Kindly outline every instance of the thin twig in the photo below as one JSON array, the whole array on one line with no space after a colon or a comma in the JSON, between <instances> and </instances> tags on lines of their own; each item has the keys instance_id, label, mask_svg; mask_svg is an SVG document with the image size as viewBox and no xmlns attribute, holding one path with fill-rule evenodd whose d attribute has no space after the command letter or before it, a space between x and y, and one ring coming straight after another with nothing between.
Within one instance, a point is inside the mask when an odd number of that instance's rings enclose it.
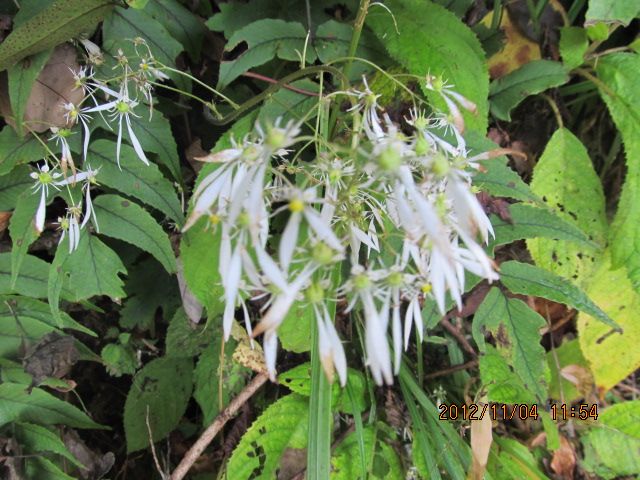
<instances>
[{"instance_id":1,"label":"thin twig","mask_svg":"<svg viewBox=\"0 0 640 480\"><path fill-rule=\"evenodd\" d=\"M147 427L152 454L155 465L158 472L163 480L166 480L167 476L163 471L160 465L155 448L152 433L151 427L149 421L149 406L147 405L145 418L145 422Z\"/></svg>"},{"instance_id":2,"label":"thin twig","mask_svg":"<svg viewBox=\"0 0 640 480\"><path fill-rule=\"evenodd\" d=\"M478 364L478 360L472 360L463 364L455 365L446 369L434 372L426 375L424 379L431 379L447 375L462 370L464 370L476 367Z\"/></svg>"},{"instance_id":3,"label":"thin twig","mask_svg":"<svg viewBox=\"0 0 640 480\"><path fill-rule=\"evenodd\" d=\"M476 352L467 340L462 332L445 318L443 318L440 323L458 342L462 346L464 350L471 354L474 357L478 356Z\"/></svg>"},{"instance_id":4,"label":"thin twig","mask_svg":"<svg viewBox=\"0 0 640 480\"><path fill-rule=\"evenodd\" d=\"M211 442L224 426L262 385L267 381L268 375L261 373L256 376L229 404L216 418L212 424L205 430L194 444L186 453L179 464L171 475L170 480L182 480L192 466Z\"/></svg>"},{"instance_id":5,"label":"thin twig","mask_svg":"<svg viewBox=\"0 0 640 480\"><path fill-rule=\"evenodd\" d=\"M256 79L272 84L277 84L280 82L277 80L257 73L251 72L246 72L241 75L243 76ZM308 96L319 97L318 93L303 89L295 87L291 85L283 84L282 88L298 93Z\"/></svg>"}]
</instances>

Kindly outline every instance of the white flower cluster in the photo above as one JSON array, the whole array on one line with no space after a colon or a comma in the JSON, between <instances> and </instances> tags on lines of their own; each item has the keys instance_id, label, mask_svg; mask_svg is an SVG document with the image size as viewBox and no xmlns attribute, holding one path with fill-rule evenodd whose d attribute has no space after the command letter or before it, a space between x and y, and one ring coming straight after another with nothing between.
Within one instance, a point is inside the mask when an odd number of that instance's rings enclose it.
<instances>
[{"instance_id":1,"label":"white flower cluster","mask_svg":"<svg viewBox=\"0 0 640 480\"><path fill-rule=\"evenodd\" d=\"M274 379L278 328L296 301L305 303L315 314L319 336L319 350L325 371L331 380L335 371L344 386L347 374L345 353L330 313L342 298L349 304L344 312L357 311L364 313L366 361L377 384L392 383L414 326L420 339L423 333L421 306L426 294L433 297L444 314L446 292L460 308L466 270L491 281L498 278L494 265L480 244L493 235L491 224L471 189L471 172L487 154L470 158L461 131L463 124L458 104L467 110L474 105L445 84L429 77L426 85L442 95L451 113L427 116L415 108L407 121L413 132L409 135L402 133L377 104L378 97L369 90L342 92L357 103L351 110L355 118L351 147L337 146L331 155L324 153L311 162L296 154L289 159L289 148L304 139L297 124L256 125L256 131L227 149L201 159L218 165L198 183L193 196L194 207L184 229L189 229L203 216L221 235L219 271L224 289L224 336L228 338L237 307L242 309L248 332L254 337L264 332L264 349L268 370ZM247 300L265 299L260 322L252 329ZM344 261L350 265L351 275L338 282ZM443 130L455 140L448 142L441 137ZM277 218L287 222L277 231ZM391 348L387 337L391 325Z\"/></svg>"},{"instance_id":2,"label":"white flower cluster","mask_svg":"<svg viewBox=\"0 0 640 480\"><path fill-rule=\"evenodd\" d=\"M91 132L90 126L91 114L99 113L109 128L117 128L116 161L120 167L120 156L124 126L138 158L145 164L149 163L141 144L132 127L132 117L139 118L134 109L143 101L149 105L151 115L153 104L153 81L164 80L168 78L157 66L144 39L133 39L138 67L132 68L129 60L120 50L116 58L118 74L108 82L97 79L93 66L86 66L72 72L76 89L82 89L84 96L80 104L68 103L64 104L64 117L67 123L66 128L52 127L50 141L54 141L60 152L59 158L52 152L43 165L38 166L38 171L29 174L34 181L33 189L42 195L34 218L35 228L42 233L45 224L47 199L50 186L59 191L62 186L69 187L81 183L85 202L84 216L82 212L82 201L77 205L70 190L68 196L72 199L64 217L57 218L62 233L60 243L68 235L70 253L77 249L80 239L80 232L92 218L94 226L98 230L98 224L92 204L90 192L91 185L97 185L96 177L99 169L91 169L87 158ZM77 171L68 141L76 125L80 125L83 132L83 143L82 156L85 171ZM81 40L82 45L86 48L89 65L101 65L104 60L99 47L87 40ZM69 168L72 175L66 176ZM107 119L102 115L107 112Z\"/></svg>"}]
</instances>

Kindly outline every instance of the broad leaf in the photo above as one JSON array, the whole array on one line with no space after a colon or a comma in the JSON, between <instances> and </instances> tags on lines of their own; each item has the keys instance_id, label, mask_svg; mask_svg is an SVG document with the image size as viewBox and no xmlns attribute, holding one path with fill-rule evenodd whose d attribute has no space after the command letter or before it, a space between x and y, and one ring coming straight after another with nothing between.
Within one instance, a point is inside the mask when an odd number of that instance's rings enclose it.
<instances>
[{"instance_id":1,"label":"broad leaf","mask_svg":"<svg viewBox=\"0 0 640 480\"><path fill-rule=\"evenodd\" d=\"M90 419L87 415L76 407L59 399L39 388L35 388L28 394L24 384L2 383L0 387L0 402L3 407L0 411L0 426L16 421L34 423L42 425L49 425L62 424L76 428L105 428Z\"/></svg>"},{"instance_id":2,"label":"broad leaf","mask_svg":"<svg viewBox=\"0 0 640 480\"><path fill-rule=\"evenodd\" d=\"M526 478L530 480L546 480L550 479L540 470L538 459L534 455L530 447L510 438L496 436L490 453L489 462L487 466L487 472L493 478L497 480L505 480Z\"/></svg>"},{"instance_id":3,"label":"broad leaf","mask_svg":"<svg viewBox=\"0 0 640 480\"><path fill-rule=\"evenodd\" d=\"M33 85L42 69L47 62L51 54L51 50L47 50L22 61L7 70L9 94L14 121L19 136L23 136L23 120L26 107L31 91Z\"/></svg>"},{"instance_id":4,"label":"broad leaf","mask_svg":"<svg viewBox=\"0 0 640 480\"><path fill-rule=\"evenodd\" d=\"M227 463L226 474L228 478L272 478L278 468L281 456L286 448L295 437L306 438L307 417L309 409L307 399L295 394L291 394L281 398L269 406L254 422L244 435Z\"/></svg>"},{"instance_id":5,"label":"broad leaf","mask_svg":"<svg viewBox=\"0 0 640 480\"><path fill-rule=\"evenodd\" d=\"M185 50L194 61L199 61L205 27L202 22L192 13L177 0L156 0L148 3L145 8L145 12L158 21L167 29L172 36L182 44Z\"/></svg>"},{"instance_id":6,"label":"broad leaf","mask_svg":"<svg viewBox=\"0 0 640 480\"><path fill-rule=\"evenodd\" d=\"M577 325L581 350L588 361L595 378L596 387L604 391L610 389L640 367L640 351L637 347L637 342L640 337L640 324L637 320L636 312L640 305L640 296L633 288L627 277L625 268L612 269L607 255L593 275L593 279L586 291L622 329L622 333L611 333L609 328L599 322L594 318L583 313L579 315Z\"/></svg>"},{"instance_id":7,"label":"broad leaf","mask_svg":"<svg viewBox=\"0 0 640 480\"><path fill-rule=\"evenodd\" d=\"M594 249L594 243L590 241L585 233L572 223L561 218L555 213L548 209L520 203L509 206L510 221L505 221L494 215L490 216L496 237L492 244L494 246L510 243L516 240L528 238L540 238L562 240L571 245L579 245L583 250L589 248ZM559 242L550 243L554 240L544 240L554 246ZM573 247L576 252L582 251L577 247ZM556 271L544 264L545 268Z\"/></svg>"},{"instance_id":8,"label":"broad leaf","mask_svg":"<svg viewBox=\"0 0 640 480\"><path fill-rule=\"evenodd\" d=\"M620 23L626 26L635 18L640 14L640 0L627 0L623 1L617 0L589 0L589 5L585 19L585 25L591 25L599 22L612 23Z\"/></svg>"},{"instance_id":9,"label":"broad leaf","mask_svg":"<svg viewBox=\"0 0 640 480\"><path fill-rule=\"evenodd\" d=\"M547 362L551 374L549 385L549 397L553 399L560 400L568 403L586 397L590 393L593 388L593 379L588 362L582 353L578 338L567 341L564 341L563 344L547 353ZM563 371L573 374L572 382L563 376ZM579 380L577 385L574 379ZM576 371L582 374L583 375L576 374Z\"/></svg>"},{"instance_id":10,"label":"broad leaf","mask_svg":"<svg viewBox=\"0 0 640 480\"><path fill-rule=\"evenodd\" d=\"M610 239L613 269L625 266L635 289L640 293L640 209L636 208L640 201L640 138L637 134L640 130L640 114L637 107L640 103L640 85L637 80L637 73L640 68L640 54L619 53L603 57L597 64L597 73L606 86L601 88L600 92L608 107L612 117L622 135L627 159L627 173L618 205L617 212L611 227Z\"/></svg>"},{"instance_id":11,"label":"broad leaf","mask_svg":"<svg viewBox=\"0 0 640 480\"><path fill-rule=\"evenodd\" d=\"M514 372L511 366L507 363L507 359L493 346L487 345L485 353L479 358L480 377L488 392L488 399L493 402L506 404L525 403L533 404L539 401L532 389L526 388L521 377Z\"/></svg>"},{"instance_id":12,"label":"broad leaf","mask_svg":"<svg viewBox=\"0 0 640 480\"><path fill-rule=\"evenodd\" d=\"M155 442L164 438L177 426L186 409L192 390L192 384L193 364L191 358L163 357L151 361L135 375L125 403L124 418L124 425L127 444L127 453L143 449L149 446L150 438Z\"/></svg>"},{"instance_id":13,"label":"broad leaf","mask_svg":"<svg viewBox=\"0 0 640 480\"><path fill-rule=\"evenodd\" d=\"M175 68L175 59L183 49L180 43L172 37L169 31L160 23L143 10L126 9L117 6L103 24L103 49L113 56L117 54L118 49L122 49L125 55L131 58L136 58L133 42L122 40L142 37L147 43L153 56L163 64ZM184 76L177 73L168 71L167 74L180 89L188 90L189 83Z\"/></svg>"},{"instance_id":14,"label":"broad leaf","mask_svg":"<svg viewBox=\"0 0 640 480\"><path fill-rule=\"evenodd\" d=\"M297 61L301 60L300 54L305 50L305 42L307 38L307 31L302 24L295 22L287 22L277 19L263 19L252 23L239 30L230 38L225 47L225 51L230 51L237 47L240 43L245 42L247 46L247 50L240 54L236 59L221 62L218 83L218 88L222 89L242 74L252 68L265 63L276 57L284 60ZM313 62L317 56L312 48L307 48L306 62Z\"/></svg>"},{"instance_id":15,"label":"broad leaf","mask_svg":"<svg viewBox=\"0 0 640 480\"><path fill-rule=\"evenodd\" d=\"M553 135L535 168L531 185L532 190L543 199L548 206L569 225L578 227L589 234L589 239L597 245L585 245L584 241L576 243L577 239L564 236L555 237L559 241L546 239L528 240L527 246L536 264L563 277L574 280L578 284L582 284L589 279L597 261L602 253L602 246L606 242L607 222L605 211L605 200L601 182L583 145L571 132L565 129L559 129Z\"/></svg>"},{"instance_id":16,"label":"broad leaf","mask_svg":"<svg viewBox=\"0 0 640 480\"><path fill-rule=\"evenodd\" d=\"M214 336L214 332L213 328L202 325L197 325L190 321L182 308L179 308L171 320L166 335L166 355L178 357L192 357L198 355L213 342Z\"/></svg>"},{"instance_id":17,"label":"broad leaf","mask_svg":"<svg viewBox=\"0 0 640 480\"><path fill-rule=\"evenodd\" d=\"M114 153L116 147L114 142L106 140L98 140L91 143L88 154L91 159L91 168L100 168L97 177L98 182L133 197L162 212L177 223L182 223L183 216L179 201L174 188L154 164L144 165L137 157L132 147L121 145L120 168L118 167Z\"/></svg>"},{"instance_id":18,"label":"broad leaf","mask_svg":"<svg viewBox=\"0 0 640 480\"><path fill-rule=\"evenodd\" d=\"M8 252L4 253L0 253L0 294L6 294L15 293L26 296L37 298L47 298L47 288L50 264L39 258L31 255L26 255L22 262L22 266L14 286L11 286L11 254ZM63 295L66 299L72 295L68 288L62 290Z\"/></svg>"},{"instance_id":19,"label":"broad leaf","mask_svg":"<svg viewBox=\"0 0 640 480\"><path fill-rule=\"evenodd\" d=\"M514 261L510 261L500 264L500 281L514 293L535 296L562 303L593 316L610 328L620 329L619 325L604 312L580 289L565 279L552 273L531 265Z\"/></svg>"},{"instance_id":20,"label":"broad leaf","mask_svg":"<svg viewBox=\"0 0 640 480\"><path fill-rule=\"evenodd\" d=\"M41 160L47 154L43 147L33 135L28 135L20 139L12 128L5 126L0 133L0 175L4 175L10 172L16 165L33 161Z\"/></svg>"},{"instance_id":21,"label":"broad leaf","mask_svg":"<svg viewBox=\"0 0 640 480\"><path fill-rule=\"evenodd\" d=\"M309 96L286 89L281 89L266 100L259 112L258 120L262 125L274 122L277 118L285 116L285 117L300 121L304 119L308 121L314 118L317 114L318 108L317 109L318 98ZM319 88L318 84L307 79L303 79L292 83L291 86L315 93L318 93Z\"/></svg>"},{"instance_id":22,"label":"broad leaf","mask_svg":"<svg viewBox=\"0 0 640 480\"><path fill-rule=\"evenodd\" d=\"M0 45L0 71L5 69L28 56L46 50L70 39L83 32L90 32L109 12L113 7L113 2L109 0L67 0L63 2L55 2L16 28L12 32Z\"/></svg>"},{"instance_id":23,"label":"broad leaf","mask_svg":"<svg viewBox=\"0 0 640 480\"><path fill-rule=\"evenodd\" d=\"M175 273L176 269L175 258L168 237L152 216L139 206L131 201L116 195L101 195L94 202L94 207L100 228L100 233L132 244L154 256L164 267L170 273Z\"/></svg>"},{"instance_id":24,"label":"broad leaf","mask_svg":"<svg viewBox=\"0 0 640 480\"><path fill-rule=\"evenodd\" d=\"M62 456L78 467L82 468L83 466L69 451L58 435L40 425L29 423L16 423L14 427L15 434L21 445L29 452L52 452Z\"/></svg>"},{"instance_id":25,"label":"broad leaf","mask_svg":"<svg viewBox=\"0 0 640 480\"><path fill-rule=\"evenodd\" d=\"M464 111L465 124L469 127L484 132L487 126L489 79L483 50L475 34L456 16L441 6L428 1L414 0L394 0L385 3L386 8L372 9L367 17L367 23L392 56L412 74L424 77L427 73L440 76L451 84L455 85L455 90L476 104L478 110L476 115ZM434 103L446 111L444 103L438 96L426 91Z\"/></svg>"},{"instance_id":26,"label":"broad leaf","mask_svg":"<svg viewBox=\"0 0 640 480\"><path fill-rule=\"evenodd\" d=\"M72 254L67 256L60 270L69 274L69 285L74 294L76 300L86 299L98 295L107 295L113 298L122 298L126 295L122 288L123 283L119 276L120 273L126 273L126 269L117 254L94 235L85 233L81 238L78 249Z\"/></svg>"},{"instance_id":27,"label":"broad leaf","mask_svg":"<svg viewBox=\"0 0 640 480\"><path fill-rule=\"evenodd\" d=\"M580 66L584 63L584 55L586 54L588 47L588 37L585 29L578 27L569 26L561 29L561 36L559 44L560 51L564 65L570 69L576 68Z\"/></svg>"},{"instance_id":28,"label":"broad leaf","mask_svg":"<svg viewBox=\"0 0 640 480\"><path fill-rule=\"evenodd\" d=\"M27 165L22 165L15 168L8 174L0 176L0 211L6 211L13 210L16 206L18 199L34 182L29 175L32 170Z\"/></svg>"},{"instance_id":29,"label":"broad leaf","mask_svg":"<svg viewBox=\"0 0 640 480\"><path fill-rule=\"evenodd\" d=\"M569 78L565 67L560 63L547 60L536 60L528 63L511 73L492 82L490 88L490 97L491 113L498 119L507 121L511 120L510 112L528 96L542 92L550 88L559 86L567 82Z\"/></svg>"},{"instance_id":30,"label":"broad leaf","mask_svg":"<svg viewBox=\"0 0 640 480\"><path fill-rule=\"evenodd\" d=\"M40 200L40 193L35 193L30 190L26 190L19 198L15 209L11 217L9 227L12 242L11 257L12 272L11 281L12 288L15 286L22 262L26 256L28 248L38 237L39 233L35 226L34 219Z\"/></svg>"},{"instance_id":31,"label":"broad leaf","mask_svg":"<svg viewBox=\"0 0 640 480\"><path fill-rule=\"evenodd\" d=\"M481 190L489 193L495 196L512 198L518 200L537 203L541 200L531 191L529 186L525 183L519 175L506 164L507 161L505 157L488 160L482 164L485 170L476 173L473 178L474 184Z\"/></svg>"},{"instance_id":32,"label":"broad leaf","mask_svg":"<svg viewBox=\"0 0 640 480\"><path fill-rule=\"evenodd\" d=\"M547 398L547 390L549 379L549 373L546 362L545 351L540 342L541 338L540 330L546 323L544 319L520 300L508 298L500 289L493 287L478 309L473 320L473 336L481 352L486 352L484 332L490 333L496 342L497 351L502 355L513 369L513 373L519 377L524 387L535 395L538 403L544 403Z\"/></svg>"}]
</instances>

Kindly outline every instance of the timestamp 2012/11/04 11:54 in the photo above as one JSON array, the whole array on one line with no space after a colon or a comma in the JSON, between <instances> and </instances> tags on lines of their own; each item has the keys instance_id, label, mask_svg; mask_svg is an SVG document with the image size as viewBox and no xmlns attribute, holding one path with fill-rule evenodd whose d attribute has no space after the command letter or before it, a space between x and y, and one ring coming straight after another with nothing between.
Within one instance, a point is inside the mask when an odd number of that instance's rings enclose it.
<instances>
[{"instance_id":1,"label":"timestamp 2012/11/04 11:54","mask_svg":"<svg viewBox=\"0 0 640 480\"><path fill-rule=\"evenodd\" d=\"M539 416L539 408L548 411L553 421L561 421L573 419L587 420L591 419L596 420L598 416L598 404L578 404L574 405L562 404L553 404L545 408L534 404L507 404L491 403L487 404L477 403L465 404L443 403L438 406L440 420L482 420L487 414L493 420L510 420L517 418L521 420L532 419L536 420Z\"/></svg>"}]
</instances>

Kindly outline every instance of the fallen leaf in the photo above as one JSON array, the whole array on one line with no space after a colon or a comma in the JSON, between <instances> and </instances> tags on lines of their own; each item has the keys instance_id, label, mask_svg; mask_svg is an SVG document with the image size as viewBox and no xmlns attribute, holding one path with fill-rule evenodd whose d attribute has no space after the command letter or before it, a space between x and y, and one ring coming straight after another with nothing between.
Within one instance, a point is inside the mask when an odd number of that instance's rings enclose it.
<instances>
[{"instance_id":1,"label":"fallen leaf","mask_svg":"<svg viewBox=\"0 0 640 480\"><path fill-rule=\"evenodd\" d=\"M70 336L63 336L56 332L50 332L29 349L23 360L24 371L33 376L31 387L35 387L48 377L62 378L68 374L72 366L79 360L79 354L75 345L75 339Z\"/></svg>"},{"instance_id":2,"label":"fallen leaf","mask_svg":"<svg viewBox=\"0 0 640 480\"><path fill-rule=\"evenodd\" d=\"M263 351L260 345L256 341L251 342L250 338L244 329L235 321L232 327L231 335L238 343L238 344L232 355L233 360L243 366L252 370L257 373L267 373L266 365Z\"/></svg>"},{"instance_id":3,"label":"fallen leaf","mask_svg":"<svg viewBox=\"0 0 640 480\"><path fill-rule=\"evenodd\" d=\"M485 415L479 420L471 420L470 437L470 442L472 450L473 460L472 468L470 478L474 480L483 480L486 468L490 450L493 439L492 432L492 423L490 415Z\"/></svg>"},{"instance_id":4,"label":"fallen leaf","mask_svg":"<svg viewBox=\"0 0 640 480\"><path fill-rule=\"evenodd\" d=\"M7 228L12 212L0 212L0 234L4 232Z\"/></svg>"},{"instance_id":5,"label":"fallen leaf","mask_svg":"<svg viewBox=\"0 0 640 480\"><path fill-rule=\"evenodd\" d=\"M112 451L103 454L90 450L79 436L75 430L67 430L63 436L63 442L67 448L86 468L80 470L81 477L86 480L98 480L104 477L111 469L115 462L115 456Z\"/></svg>"},{"instance_id":6,"label":"fallen leaf","mask_svg":"<svg viewBox=\"0 0 640 480\"><path fill-rule=\"evenodd\" d=\"M177 277L179 288L184 310L191 322L198 324L201 319L203 311L203 306L197 299L191 290L190 290L184 277L183 266L179 257L176 261L177 265Z\"/></svg>"},{"instance_id":7,"label":"fallen leaf","mask_svg":"<svg viewBox=\"0 0 640 480\"><path fill-rule=\"evenodd\" d=\"M562 480L573 480L576 461L576 455L572 446L566 438L561 435L560 438L560 448L554 452L551 464L551 468Z\"/></svg>"}]
</instances>

